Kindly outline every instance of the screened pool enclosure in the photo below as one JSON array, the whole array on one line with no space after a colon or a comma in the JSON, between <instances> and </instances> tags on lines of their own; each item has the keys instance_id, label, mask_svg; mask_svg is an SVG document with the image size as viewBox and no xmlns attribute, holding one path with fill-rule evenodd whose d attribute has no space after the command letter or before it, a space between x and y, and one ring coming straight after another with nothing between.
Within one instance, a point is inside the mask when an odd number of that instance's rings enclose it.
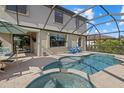
<instances>
[{"instance_id":1,"label":"screened pool enclosure","mask_svg":"<svg viewBox=\"0 0 124 93\"><path fill-rule=\"evenodd\" d=\"M124 27L123 29L124 21L124 11L120 11L120 12L113 10L119 10L116 8L120 8L122 6L108 5L85 5L82 10L78 11L75 14L74 12L72 17L71 15L66 22L60 29L59 33L72 34L77 35L81 37L85 37L86 43L86 50L89 51L105 52L110 53L120 54L124 54ZM24 34L28 32L28 31L25 30L21 27L28 28L39 29L42 34L43 29L44 30L49 30L47 31L57 32L55 31L46 29L46 27L51 15L52 15L53 10L57 9L57 7L61 8L65 13L67 11L64 11L64 7L56 5L49 5L48 7L52 8L44 24L45 25L40 28L39 28L28 26L23 25L19 23L19 12L20 10L18 6L16 6L16 18L17 24L14 24L7 22L0 21L0 32L5 33L15 33ZM80 16L83 16L85 20L84 21L82 24L77 25L75 29L71 32L68 32L64 30L69 23L70 23L72 19ZM90 11L94 11L92 10L97 11L96 15L95 13L91 13L91 15L95 15L93 17L89 17L85 14L89 12ZM79 29L86 24L87 27L85 31L82 30L82 32L78 32L78 28ZM3 30L4 28L4 32L2 32ZM70 11L72 13L69 9L68 12ZM52 43L51 44L52 46Z\"/></svg>"}]
</instances>

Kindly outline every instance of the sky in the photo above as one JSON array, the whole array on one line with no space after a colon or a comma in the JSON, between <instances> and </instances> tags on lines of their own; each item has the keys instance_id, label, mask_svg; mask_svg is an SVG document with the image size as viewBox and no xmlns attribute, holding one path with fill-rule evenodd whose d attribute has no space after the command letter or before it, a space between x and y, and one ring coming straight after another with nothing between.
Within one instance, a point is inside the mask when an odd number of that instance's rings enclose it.
<instances>
[{"instance_id":1,"label":"sky","mask_svg":"<svg viewBox=\"0 0 124 93\"><path fill-rule=\"evenodd\" d=\"M102 7L97 6L95 7L91 9L90 9L82 14L80 15L88 19L92 19L97 16L99 16L107 13L101 8ZM101 33L105 33L118 31L117 27L115 22L110 22L112 23L107 23L100 25L97 26L97 27ZM104 5L102 6L108 10L106 11L109 11L111 13L124 13L124 6L120 5ZM68 9L76 13L78 13L80 11L85 9L86 8L90 6L91 5L62 5L63 7ZM97 23L105 22L113 19L111 18L113 17L107 16L105 17L91 21L90 22L94 24L99 24ZM121 31L124 31L124 22L118 22L119 28ZM87 34L89 33L90 34L95 34L93 33L97 34L98 33L94 27L93 29L88 31ZM118 37L118 33L113 33L115 34L105 34L108 35L115 37ZM117 19L123 19L124 21L124 16L113 16ZM124 35L124 32L121 32L121 35ZM92 25L88 25L88 27L90 26Z\"/></svg>"}]
</instances>

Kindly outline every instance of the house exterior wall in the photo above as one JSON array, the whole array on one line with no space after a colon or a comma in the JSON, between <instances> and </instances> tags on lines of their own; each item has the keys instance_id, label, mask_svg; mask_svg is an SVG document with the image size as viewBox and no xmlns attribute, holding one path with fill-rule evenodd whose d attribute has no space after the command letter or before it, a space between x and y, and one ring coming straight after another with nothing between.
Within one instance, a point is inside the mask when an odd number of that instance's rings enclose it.
<instances>
[{"instance_id":1,"label":"house exterior wall","mask_svg":"<svg viewBox=\"0 0 124 93\"><path fill-rule=\"evenodd\" d=\"M40 39L41 39L41 46L39 45L41 47L37 47L37 51L40 53L41 50L41 54L47 53L45 54L50 55L60 53L64 53L68 51L68 48L75 47L77 46L79 36L75 35L65 34L64 35L66 35L66 39L67 37L65 46L55 47L50 47L50 34L56 34L63 35L62 33L58 33L52 32L42 31L41 33L42 33L40 38L40 35L40 31L37 36L39 36L39 38L37 38L38 40L38 42L40 42ZM83 36L82 39L81 46L82 50L86 50L85 44L86 42L85 43L85 39ZM40 44L40 43L37 43L39 44Z\"/></svg>"},{"instance_id":2,"label":"house exterior wall","mask_svg":"<svg viewBox=\"0 0 124 93\"><path fill-rule=\"evenodd\" d=\"M68 51L66 50L70 47L74 47L77 44L79 36L75 35L67 34L67 39L66 46L60 47L50 47L50 36L49 38L50 33L55 33L53 32L47 31L48 30L42 31L40 33L40 30L36 31L35 30L33 31L32 29L32 32L36 32L37 37L36 41L37 42L33 44L34 46L34 52L38 55L40 55L40 52L42 52L42 55L44 51L50 52L50 54L53 54L59 52ZM51 10L51 8L45 6L39 5L31 5L27 7L28 9L28 13L27 15L23 15L19 14L18 16L19 20L19 24L21 25L35 27L40 28L44 25ZM64 25L71 17L67 13L63 13L63 24L59 23L56 23L54 19L54 14L55 10L54 10L51 15L47 24L46 29L52 30L57 32L55 32L56 33L60 31L60 30ZM14 13L10 12L5 9L5 5L0 5L0 20L4 21L4 20L14 24L17 24L17 18L16 13ZM69 23L63 30L63 32L71 32L75 30L76 28L76 23L75 25L76 18L73 18ZM86 25L83 25L80 29L75 32L76 33L82 32L86 30ZM85 40L86 39L82 39L82 45L81 43L82 48L86 47L84 46L85 42L83 40ZM80 24L83 23L83 20L80 20ZM8 43L11 48L12 46L11 44L7 42L7 45ZM61 34L63 33L58 33ZM60 9L59 11L61 11ZM1 36L1 32L0 34Z\"/></svg>"},{"instance_id":3,"label":"house exterior wall","mask_svg":"<svg viewBox=\"0 0 124 93\"><path fill-rule=\"evenodd\" d=\"M41 5L29 5L31 6L27 6L28 15L27 13L27 15L23 15L19 14L18 16L19 20L19 23L20 25L31 26L40 28L44 26L42 25L44 25L51 10L51 8ZM46 29L57 30L55 31L60 31L60 30L65 23L70 19L70 15L66 14L68 13L63 13L63 24L59 23L56 23L54 20L54 14L55 10L54 10L51 15L46 27ZM16 13L11 12L6 10L5 6L4 5L2 6L1 4L0 9L0 18L3 20L7 20L7 21L12 23L17 24L16 19L17 21ZM65 28L63 31L68 32L72 32L75 28L76 30L76 23L75 25L76 18L73 18ZM86 25L83 25L78 31L77 29L77 33L80 32L82 32L86 30ZM81 21L80 19L80 24L83 23L82 19Z\"/></svg>"}]
</instances>

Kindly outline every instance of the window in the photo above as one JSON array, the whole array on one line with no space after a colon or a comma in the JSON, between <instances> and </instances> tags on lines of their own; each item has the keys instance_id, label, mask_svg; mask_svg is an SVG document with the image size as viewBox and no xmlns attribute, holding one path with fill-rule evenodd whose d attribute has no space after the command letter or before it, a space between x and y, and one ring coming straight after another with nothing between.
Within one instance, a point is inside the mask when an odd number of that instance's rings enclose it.
<instances>
[{"instance_id":1,"label":"window","mask_svg":"<svg viewBox=\"0 0 124 93\"><path fill-rule=\"evenodd\" d=\"M18 13L25 14L27 14L27 6L25 5L16 5L18 6L14 5L8 5L7 4L6 9L10 11L17 12L16 6L18 9Z\"/></svg>"},{"instance_id":2,"label":"window","mask_svg":"<svg viewBox=\"0 0 124 93\"><path fill-rule=\"evenodd\" d=\"M63 13L59 11L55 11L55 22L62 23L63 23Z\"/></svg>"},{"instance_id":3,"label":"window","mask_svg":"<svg viewBox=\"0 0 124 93\"><path fill-rule=\"evenodd\" d=\"M64 35L50 35L50 47L54 47L65 46L66 42L66 36Z\"/></svg>"},{"instance_id":4,"label":"window","mask_svg":"<svg viewBox=\"0 0 124 93\"><path fill-rule=\"evenodd\" d=\"M79 18L76 18L76 28L80 27L79 26Z\"/></svg>"}]
</instances>

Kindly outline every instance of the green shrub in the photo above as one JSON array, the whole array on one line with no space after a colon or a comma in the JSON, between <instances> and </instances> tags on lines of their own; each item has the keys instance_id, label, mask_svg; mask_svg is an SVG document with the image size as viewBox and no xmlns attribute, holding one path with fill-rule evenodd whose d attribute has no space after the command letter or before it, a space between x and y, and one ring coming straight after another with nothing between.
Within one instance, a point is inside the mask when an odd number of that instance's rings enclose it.
<instances>
[{"instance_id":1,"label":"green shrub","mask_svg":"<svg viewBox=\"0 0 124 93\"><path fill-rule=\"evenodd\" d=\"M96 51L103 52L111 53L118 54L124 54L124 39L119 40L121 41L117 40L97 40L95 44L96 46Z\"/></svg>"}]
</instances>

